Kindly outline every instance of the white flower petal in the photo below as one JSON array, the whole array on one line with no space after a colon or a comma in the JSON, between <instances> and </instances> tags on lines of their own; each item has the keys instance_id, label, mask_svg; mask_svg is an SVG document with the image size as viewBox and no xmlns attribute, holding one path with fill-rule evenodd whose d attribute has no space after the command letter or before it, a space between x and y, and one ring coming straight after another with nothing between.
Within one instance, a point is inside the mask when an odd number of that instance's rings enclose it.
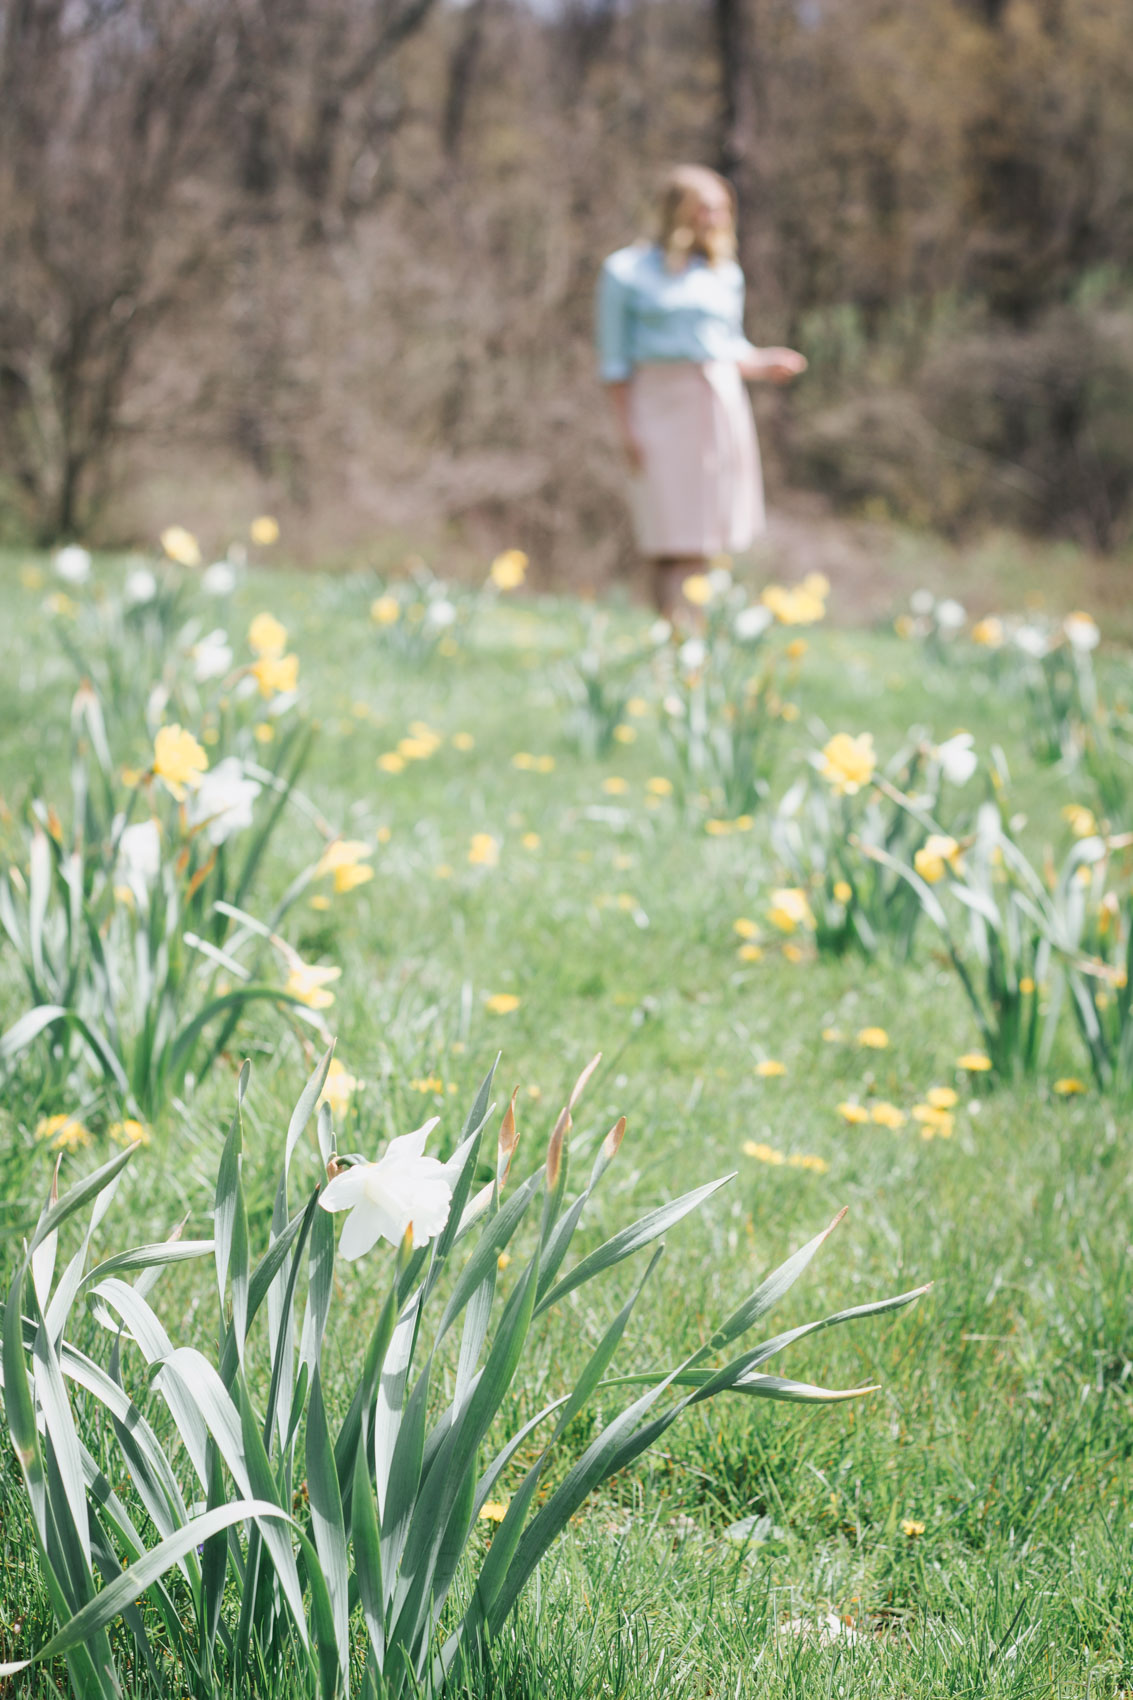
<instances>
[{"instance_id":1,"label":"white flower petal","mask_svg":"<svg viewBox=\"0 0 1133 1700\"><path fill-rule=\"evenodd\" d=\"M332 1212L355 1208L365 1197L365 1178L367 1169L376 1165L350 1165L334 1176L320 1193L320 1207Z\"/></svg>"},{"instance_id":2,"label":"white flower petal","mask_svg":"<svg viewBox=\"0 0 1133 1700\"><path fill-rule=\"evenodd\" d=\"M425 1144L429 1133L439 1124L440 1116L434 1116L417 1129L391 1140L382 1158L383 1163L389 1159L418 1158L423 1156Z\"/></svg>"},{"instance_id":3,"label":"white flower petal","mask_svg":"<svg viewBox=\"0 0 1133 1700\"><path fill-rule=\"evenodd\" d=\"M339 1242L339 1254L347 1261L354 1261L373 1248L380 1237L394 1238L387 1230L389 1225L385 1212L365 1201L353 1210L344 1223Z\"/></svg>"}]
</instances>

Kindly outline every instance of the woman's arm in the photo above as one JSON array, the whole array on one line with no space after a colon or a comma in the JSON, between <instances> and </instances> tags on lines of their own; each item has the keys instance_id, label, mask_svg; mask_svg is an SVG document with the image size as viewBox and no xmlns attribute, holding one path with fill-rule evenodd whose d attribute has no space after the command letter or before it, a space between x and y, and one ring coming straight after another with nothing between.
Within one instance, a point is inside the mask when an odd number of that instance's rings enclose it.
<instances>
[{"instance_id":1,"label":"woman's arm","mask_svg":"<svg viewBox=\"0 0 1133 1700\"><path fill-rule=\"evenodd\" d=\"M782 347L754 349L751 355L740 360L739 367L742 377L747 381L768 381L778 384L789 382L806 370L808 363L805 357L796 351Z\"/></svg>"}]
</instances>

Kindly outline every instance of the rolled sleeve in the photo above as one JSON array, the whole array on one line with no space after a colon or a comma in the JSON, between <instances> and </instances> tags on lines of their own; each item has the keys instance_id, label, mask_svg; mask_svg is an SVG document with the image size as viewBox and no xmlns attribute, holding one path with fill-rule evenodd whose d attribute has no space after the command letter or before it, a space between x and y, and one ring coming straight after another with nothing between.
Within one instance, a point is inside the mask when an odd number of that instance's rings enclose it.
<instances>
[{"instance_id":1,"label":"rolled sleeve","mask_svg":"<svg viewBox=\"0 0 1133 1700\"><path fill-rule=\"evenodd\" d=\"M632 371L629 336L629 291L608 261L602 267L597 284L595 322L599 377L603 383L625 382L630 376Z\"/></svg>"}]
</instances>

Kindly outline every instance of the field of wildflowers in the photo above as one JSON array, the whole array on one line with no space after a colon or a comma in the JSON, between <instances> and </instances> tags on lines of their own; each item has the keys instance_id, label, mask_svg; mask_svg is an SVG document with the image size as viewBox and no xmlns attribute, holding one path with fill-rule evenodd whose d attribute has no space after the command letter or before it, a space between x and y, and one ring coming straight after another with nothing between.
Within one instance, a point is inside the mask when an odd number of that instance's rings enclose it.
<instances>
[{"instance_id":1,"label":"field of wildflowers","mask_svg":"<svg viewBox=\"0 0 1133 1700\"><path fill-rule=\"evenodd\" d=\"M983 615L917 591L884 631L829 628L827 581L757 586L722 564L688 583L697 629L676 635L634 609L525 597L526 559L508 550L473 588L447 585L418 560L396 575L300 576L269 566L279 530L261 515L246 545L210 565L178 526L146 560L4 557L0 682L0 1203L7 1452L0 1478L0 1657L15 1693L301 1693L669 1696L1118 1694L1133 1685L1132 1425L1133 729L1128 660L1083 612ZM131 1595L122 1577L165 1541L167 1564ZM730 1346L780 1298L772 1341ZM848 1205L824 1259L814 1234Z\"/></svg>"}]
</instances>

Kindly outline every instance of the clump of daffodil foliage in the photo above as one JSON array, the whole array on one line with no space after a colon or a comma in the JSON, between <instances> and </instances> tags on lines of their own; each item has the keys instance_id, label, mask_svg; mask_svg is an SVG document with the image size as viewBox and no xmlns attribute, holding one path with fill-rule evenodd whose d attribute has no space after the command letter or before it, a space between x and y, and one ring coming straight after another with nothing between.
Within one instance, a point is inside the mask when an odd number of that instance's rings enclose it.
<instances>
[{"instance_id":1,"label":"clump of daffodil foliage","mask_svg":"<svg viewBox=\"0 0 1133 1700\"><path fill-rule=\"evenodd\" d=\"M453 1155L443 1163L424 1150L433 1122L393 1140L377 1161L337 1152L330 1109L319 1109L316 1142L304 1137L328 1077L328 1049L290 1117L267 1244L254 1259L241 1177L245 1064L217 1178L212 1239L171 1239L114 1253L87 1267L134 1143L62 1195L53 1186L7 1294L3 1346L4 1406L38 1541L38 1562L57 1624L55 1635L0 1677L61 1656L80 1700L119 1694L118 1660L127 1655L165 1691L218 1697L253 1670L271 1693L285 1680L296 1694L396 1696L438 1691L498 1634L540 1560L589 1493L657 1442L686 1409L722 1394L806 1402L856 1398L870 1388L834 1391L770 1374L764 1365L789 1344L819 1329L908 1305L924 1288L798 1326L754 1345L740 1343L793 1284L839 1218L759 1283L697 1349L662 1369L615 1375L612 1364L640 1295L663 1252L660 1238L731 1178L712 1180L644 1215L575 1262L573 1237L625 1134L624 1117L598 1143L581 1187L569 1184L571 1116L597 1058L583 1074L553 1127L543 1161L509 1190L518 1139L513 1097L488 1148L492 1075L484 1080ZM544 1318L618 1263L654 1247L631 1295L609 1320L577 1380L511 1433L501 1419ZM372 1281L372 1326L352 1393L334 1419L324 1398L323 1356L340 1257ZM176 1343L163 1324L155 1288L165 1265L196 1258L214 1259L218 1300L214 1354ZM565 1437L574 1417L594 1401L601 1408L591 1440L579 1451ZM78 1246L55 1278L61 1230L86 1214ZM84 1308L103 1329L102 1349L74 1314ZM490 1544L475 1535L484 1508L497 1522ZM291 1206L292 1170L305 1171L299 1205Z\"/></svg>"}]
</instances>

